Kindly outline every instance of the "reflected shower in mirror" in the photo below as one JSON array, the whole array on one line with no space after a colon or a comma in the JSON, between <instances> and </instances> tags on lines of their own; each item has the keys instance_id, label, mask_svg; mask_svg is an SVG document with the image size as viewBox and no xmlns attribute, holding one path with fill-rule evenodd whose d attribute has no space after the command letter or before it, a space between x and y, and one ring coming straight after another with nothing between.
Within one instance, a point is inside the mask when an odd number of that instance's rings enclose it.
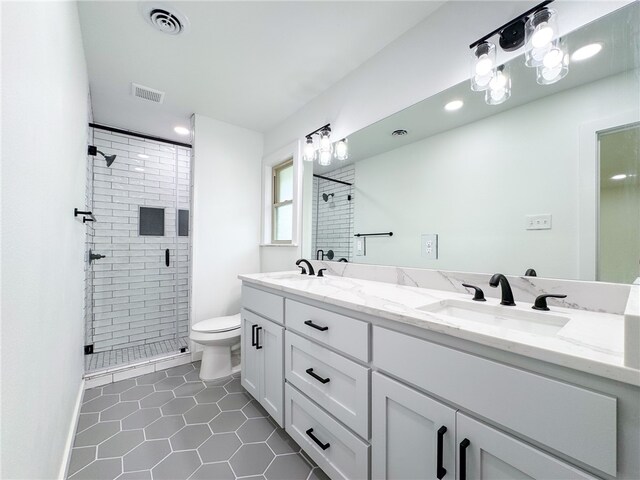
<instances>
[{"instance_id":1,"label":"reflected shower in mirror","mask_svg":"<svg viewBox=\"0 0 640 480\"><path fill-rule=\"evenodd\" d=\"M533 266L538 276L629 283L640 275L640 215L638 125L640 118L639 48L640 3L635 2L563 36L563 41L572 57L570 72L561 82L541 86L521 55L508 62L512 83L511 98L499 105L488 105L465 81L349 136L349 159L324 168L314 164L314 175L339 179L348 172L350 188L314 177L313 207L306 211L312 216L313 236L303 253L315 259L315 251L333 249L337 258L344 257L353 262L463 271L520 275ZM393 236L367 237L366 249L356 252L354 233L394 231ZM462 101L461 109L444 109L451 101ZM435 248L422 245L424 239L438 239ZM336 194L325 202L323 195ZM403 135L392 134L400 130L408 132Z\"/></svg>"}]
</instances>

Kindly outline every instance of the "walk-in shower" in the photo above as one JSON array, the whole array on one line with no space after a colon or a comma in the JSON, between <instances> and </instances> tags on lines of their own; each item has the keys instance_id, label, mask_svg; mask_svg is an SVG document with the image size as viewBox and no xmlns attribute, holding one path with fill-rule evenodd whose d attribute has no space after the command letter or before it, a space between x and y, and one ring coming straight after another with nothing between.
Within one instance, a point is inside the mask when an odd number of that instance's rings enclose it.
<instances>
[{"instance_id":1,"label":"walk-in shower","mask_svg":"<svg viewBox=\"0 0 640 480\"><path fill-rule=\"evenodd\" d=\"M86 202L96 221L87 223L85 317L85 371L95 372L177 353L188 350L190 263L190 179L191 149L189 145L161 141L142 135L92 125L88 163Z\"/></svg>"}]
</instances>

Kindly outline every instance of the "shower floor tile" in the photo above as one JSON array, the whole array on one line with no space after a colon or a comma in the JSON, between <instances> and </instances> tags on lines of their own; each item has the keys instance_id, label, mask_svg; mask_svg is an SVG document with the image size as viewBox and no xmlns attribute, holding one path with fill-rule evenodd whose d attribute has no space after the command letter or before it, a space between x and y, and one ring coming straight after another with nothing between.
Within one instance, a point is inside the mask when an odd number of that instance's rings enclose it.
<instances>
[{"instance_id":1,"label":"shower floor tile","mask_svg":"<svg viewBox=\"0 0 640 480\"><path fill-rule=\"evenodd\" d=\"M85 391L68 472L68 479L173 479L235 480L241 477L263 480L329 480L320 468L304 455L295 442L240 385L238 374L213 382L199 381L199 362L175 367Z\"/></svg>"},{"instance_id":2,"label":"shower floor tile","mask_svg":"<svg viewBox=\"0 0 640 480\"><path fill-rule=\"evenodd\" d=\"M95 372L96 371L149 359L155 357L177 352L182 348L188 348L188 337L182 337L175 340L167 340L131 347L99 352L85 356L85 373Z\"/></svg>"}]
</instances>

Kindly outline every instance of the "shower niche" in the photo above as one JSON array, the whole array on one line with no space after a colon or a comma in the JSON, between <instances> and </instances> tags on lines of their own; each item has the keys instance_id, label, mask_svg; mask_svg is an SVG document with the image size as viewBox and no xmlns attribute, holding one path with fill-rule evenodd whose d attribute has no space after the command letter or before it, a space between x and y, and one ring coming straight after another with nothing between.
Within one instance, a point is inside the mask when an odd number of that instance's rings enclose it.
<instances>
[{"instance_id":1,"label":"shower niche","mask_svg":"<svg viewBox=\"0 0 640 480\"><path fill-rule=\"evenodd\" d=\"M85 352L93 352L85 356L85 371L93 373L106 369L138 363L156 357L168 356L188 349L189 322L190 256L189 217L191 197L191 147L185 144L174 144L93 126L90 141L101 155L88 155L86 203L97 220L87 225L87 250L105 256L86 264L85 321Z\"/></svg>"}]
</instances>

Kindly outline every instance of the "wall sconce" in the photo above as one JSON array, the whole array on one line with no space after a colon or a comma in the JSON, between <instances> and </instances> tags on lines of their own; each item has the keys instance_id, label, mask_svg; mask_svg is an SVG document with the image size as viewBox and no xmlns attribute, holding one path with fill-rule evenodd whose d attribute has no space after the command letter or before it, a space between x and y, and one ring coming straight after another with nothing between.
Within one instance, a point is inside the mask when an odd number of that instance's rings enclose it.
<instances>
[{"instance_id":1,"label":"wall sconce","mask_svg":"<svg viewBox=\"0 0 640 480\"><path fill-rule=\"evenodd\" d=\"M536 69L536 79L538 84L547 85L554 83L565 77L568 72L569 56L562 39L558 38L557 13L545 7L554 0L546 0L471 44L470 48L473 52L471 70L471 91L485 91L485 102L490 105L497 105L505 102L511 96L511 79L505 64L496 68L496 45L488 40L498 34L500 47L506 51L513 51L525 46L525 65Z\"/></svg>"},{"instance_id":2,"label":"wall sconce","mask_svg":"<svg viewBox=\"0 0 640 480\"><path fill-rule=\"evenodd\" d=\"M336 143L335 148L331 141L331 128L329 123L310 133L306 137L305 144L303 150L303 160L309 162L314 161L317 157L319 165L326 166L330 166L334 157L339 160L346 160L348 157L348 146L346 137ZM317 149L313 139L313 135L318 135L319 139Z\"/></svg>"}]
</instances>

